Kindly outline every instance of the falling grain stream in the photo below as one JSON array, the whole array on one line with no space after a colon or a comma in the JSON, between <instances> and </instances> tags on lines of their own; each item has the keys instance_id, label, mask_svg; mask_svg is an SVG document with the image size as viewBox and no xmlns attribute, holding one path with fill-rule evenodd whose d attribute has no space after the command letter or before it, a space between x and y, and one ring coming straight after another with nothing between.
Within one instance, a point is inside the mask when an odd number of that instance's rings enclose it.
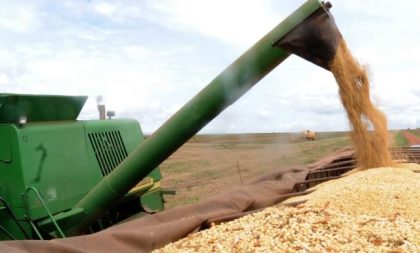
<instances>
[{"instance_id":1,"label":"falling grain stream","mask_svg":"<svg viewBox=\"0 0 420 253\"><path fill-rule=\"evenodd\" d=\"M369 80L366 69L352 56L344 40L341 40L334 58L330 66L332 72L339 86L339 92L342 103L345 109L352 128L351 137L355 150L358 164L361 169L389 166L392 164L391 154L389 150L387 124L384 114L377 109L372 103L370 99L370 87Z\"/></svg>"}]
</instances>

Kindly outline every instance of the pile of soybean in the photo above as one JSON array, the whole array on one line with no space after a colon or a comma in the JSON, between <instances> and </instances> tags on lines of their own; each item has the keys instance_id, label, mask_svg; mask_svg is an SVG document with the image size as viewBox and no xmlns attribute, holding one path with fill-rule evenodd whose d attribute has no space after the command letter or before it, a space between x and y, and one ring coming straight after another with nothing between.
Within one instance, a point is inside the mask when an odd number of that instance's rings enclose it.
<instances>
[{"instance_id":1,"label":"pile of soybean","mask_svg":"<svg viewBox=\"0 0 420 253\"><path fill-rule=\"evenodd\" d=\"M316 191L306 196L291 199L287 202L296 202L304 199L308 201L296 207L287 207L284 203L244 217L236 220L215 226L207 230L193 234L154 252L420 252L420 174L414 172L410 169L420 170L420 165L410 165L412 169L385 167L358 171L345 177L318 185Z\"/></svg>"}]
</instances>

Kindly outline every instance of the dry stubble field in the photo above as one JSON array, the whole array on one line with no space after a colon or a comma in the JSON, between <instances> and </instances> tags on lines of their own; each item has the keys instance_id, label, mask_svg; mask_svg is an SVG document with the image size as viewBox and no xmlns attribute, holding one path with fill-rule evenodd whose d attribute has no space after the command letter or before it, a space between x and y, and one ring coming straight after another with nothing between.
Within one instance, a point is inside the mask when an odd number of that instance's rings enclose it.
<instances>
[{"instance_id":1,"label":"dry stubble field","mask_svg":"<svg viewBox=\"0 0 420 253\"><path fill-rule=\"evenodd\" d=\"M300 134L283 133L220 135L198 135L183 146L166 161L161 166L164 188L176 190L176 196L165 196L166 208L193 203L223 191L232 186L239 185L277 168L307 164L314 162L330 153L350 146L350 141L347 133L343 132L319 133L316 141L305 141Z\"/></svg>"}]
</instances>

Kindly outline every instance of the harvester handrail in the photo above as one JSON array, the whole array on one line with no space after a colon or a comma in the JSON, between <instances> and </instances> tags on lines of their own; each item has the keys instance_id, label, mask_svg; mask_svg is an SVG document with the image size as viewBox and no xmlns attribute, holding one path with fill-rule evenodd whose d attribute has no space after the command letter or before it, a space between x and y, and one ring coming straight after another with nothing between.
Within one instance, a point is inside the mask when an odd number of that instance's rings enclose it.
<instances>
[{"instance_id":1,"label":"harvester handrail","mask_svg":"<svg viewBox=\"0 0 420 253\"><path fill-rule=\"evenodd\" d=\"M41 203L49 218L50 218L57 230L57 231L62 238L64 238L66 237L63 232L54 218L52 214L46 205L42 197L39 192L36 188L32 186L33 187L28 187L25 192L25 199L27 200L28 198L28 193L32 190L36 195L36 196ZM28 217L30 221L30 219L29 212L28 213ZM27 207L29 203L27 201L27 203Z\"/></svg>"},{"instance_id":2,"label":"harvester handrail","mask_svg":"<svg viewBox=\"0 0 420 253\"><path fill-rule=\"evenodd\" d=\"M44 240L44 239L38 229L34 224L31 219L28 218L28 223L31 225L32 229L33 229L40 240Z\"/></svg>"},{"instance_id":3,"label":"harvester handrail","mask_svg":"<svg viewBox=\"0 0 420 253\"><path fill-rule=\"evenodd\" d=\"M12 235L11 235L9 231L1 225L0 226L0 230L8 237L12 240L16 240L16 238Z\"/></svg>"},{"instance_id":4,"label":"harvester handrail","mask_svg":"<svg viewBox=\"0 0 420 253\"><path fill-rule=\"evenodd\" d=\"M1 197L0 196L0 201L3 205L5 209L6 209L8 213L12 218L19 228L24 235L26 239L30 239L29 235L26 232L22 226L17 219L17 218L12 211L10 207L5 200ZM3 231L6 233L4 230Z\"/></svg>"}]
</instances>

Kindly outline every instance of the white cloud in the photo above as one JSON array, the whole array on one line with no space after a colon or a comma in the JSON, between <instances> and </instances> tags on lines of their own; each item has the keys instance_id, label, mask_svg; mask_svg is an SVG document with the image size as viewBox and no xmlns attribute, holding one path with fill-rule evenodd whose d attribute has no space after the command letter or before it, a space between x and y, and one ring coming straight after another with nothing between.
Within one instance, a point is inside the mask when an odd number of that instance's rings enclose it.
<instances>
[{"instance_id":1,"label":"white cloud","mask_svg":"<svg viewBox=\"0 0 420 253\"><path fill-rule=\"evenodd\" d=\"M252 44L277 24L299 5L299 1L250 0L246 1L196 1L190 0L128 1L74 1L6 2L0 3L0 35L4 38L0 42L0 89L4 92L45 93L90 95L82 116L87 119L96 116L95 95L102 94L109 109L117 110L117 117L133 117L140 120L146 132L152 132ZM332 11L355 56L370 66L373 74L372 98L386 112L392 127L411 127L419 121L419 49L420 36L414 25L420 23L420 16L416 14L418 3L412 0L398 5L393 1L354 1L334 0ZM306 128L318 130L347 130L347 121L337 94L337 86L330 73L295 56L291 56L240 100L231 106L203 130L209 132L249 132L300 131Z\"/></svg>"},{"instance_id":2,"label":"white cloud","mask_svg":"<svg viewBox=\"0 0 420 253\"><path fill-rule=\"evenodd\" d=\"M11 81L9 77L4 73L0 73L0 85L2 85L9 84Z\"/></svg>"},{"instance_id":3,"label":"white cloud","mask_svg":"<svg viewBox=\"0 0 420 253\"><path fill-rule=\"evenodd\" d=\"M7 6L0 8L0 28L10 30L8 31L16 32L20 33L33 31L38 28L41 24L41 22L37 8L34 5L26 3L8 2Z\"/></svg>"},{"instance_id":4,"label":"white cloud","mask_svg":"<svg viewBox=\"0 0 420 253\"><path fill-rule=\"evenodd\" d=\"M165 0L163 1L151 1L153 8L158 11L159 15L154 16L154 21L173 29L189 32L195 32L215 39L236 47L244 48L255 42L276 25L283 16L282 13L275 13L273 10L274 1L265 0L263 1L243 1L239 0L225 1L221 0L205 1L183 0L175 1Z\"/></svg>"},{"instance_id":5,"label":"white cloud","mask_svg":"<svg viewBox=\"0 0 420 253\"><path fill-rule=\"evenodd\" d=\"M93 9L100 14L107 16L109 16L114 15L117 9L115 5L114 5L109 2L97 2L99 3L95 3Z\"/></svg>"},{"instance_id":6,"label":"white cloud","mask_svg":"<svg viewBox=\"0 0 420 253\"><path fill-rule=\"evenodd\" d=\"M133 1L93 1L93 11L101 15L102 15L111 20L119 22L124 22L130 19L141 18L143 11L140 5L141 3Z\"/></svg>"}]
</instances>

